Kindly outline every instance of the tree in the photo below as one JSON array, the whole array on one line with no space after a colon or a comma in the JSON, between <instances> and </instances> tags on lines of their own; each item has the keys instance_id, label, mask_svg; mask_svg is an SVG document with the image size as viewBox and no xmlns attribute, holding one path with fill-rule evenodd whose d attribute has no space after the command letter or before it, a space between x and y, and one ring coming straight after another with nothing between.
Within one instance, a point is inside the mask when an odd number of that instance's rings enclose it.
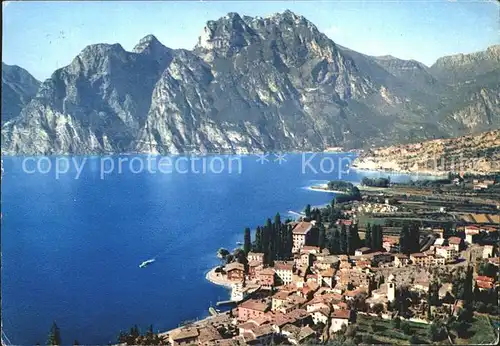
<instances>
[{"instance_id":1,"label":"tree","mask_svg":"<svg viewBox=\"0 0 500 346\"><path fill-rule=\"evenodd\" d=\"M304 211L306 218L310 219L311 217L311 206L310 204L306 204L308 205L306 206Z\"/></svg>"},{"instance_id":2,"label":"tree","mask_svg":"<svg viewBox=\"0 0 500 346\"><path fill-rule=\"evenodd\" d=\"M428 297L428 304L431 306L438 306L439 304L439 286L438 282L435 281L429 284Z\"/></svg>"},{"instance_id":3,"label":"tree","mask_svg":"<svg viewBox=\"0 0 500 346\"><path fill-rule=\"evenodd\" d=\"M55 321L54 321L52 325L49 333L48 338L47 344L50 345L61 345L61 341L60 330L57 325Z\"/></svg>"},{"instance_id":4,"label":"tree","mask_svg":"<svg viewBox=\"0 0 500 346\"><path fill-rule=\"evenodd\" d=\"M350 227L349 232L350 234L351 232L351 238L350 236L351 241L349 245L350 254L354 253L355 250L361 247L361 240L359 236L358 226L357 222Z\"/></svg>"},{"instance_id":5,"label":"tree","mask_svg":"<svg viewBox=\"0 0 500 346\"><path fill-rule=\"evenodd\" d=\"M397 317L392 320L392 323L395 329L400 329L401 323L401 319L398 317Z\"/></svg>"},{"instance_id":6,"label":"tree","mask_svg":"<svg viewBox=\"0 0 500 346\"><path fill-rule=\"evenodd\" d=\"M251 235L250 230L247 226L244 231L244 248L245 256L246 254L247 256L251 249Z\"/></svg>"},{"instance_id":7,"label":"tree","mask_svg":"<svg viewBox=\"0 0 500 346\"><path fill-rule=\"evenodd\" d=\"M407 335L409 335L411 333L411 329L410 324L406 321L401 321L400 328L403 333Z\"/></svg>"},{"instance_id":8,"label":"tree","mask_svg":"<svg viewBox=\"0 0 500 346\"><path fill-rule=\"evenodd\" d=\"M365 234L365 246L371 248L372 244L372 228L370 223L368 223L366 227Z\"/></svg>"},{"instance_id":9,"label":"tree","mask_svg":"<svg viewBox=\"0 0 500 346\"><path fill-rule=\"evenodd\" d=\"M410 242L409 235L409 228L407 224L405 223L402 228L400 234L399 243L400 249L400 253L408 255L410 254L410 250L409 243Z\"/></svg>"},{"instance_id":10,"label":"tree","mask_svg":"<svg viewBox=\"0 0 500 346\"><path fill-rule=\"evenodd\" d=\"M326 232L325 228L323 224L320 224L318 228L319 228L318 235L318 245L321 250L326 247Z\"/></svg>"},{"instance_id":11,"label":"tree","mask_svg":"<svg viewBox=\"0 0 500 346\"><path fill-rule=\"evenodd\" d=\"M472 266L469 265L467 268L465 279L463 286L463 295L464 305L469 305L472 303L473 299L473 270Z\"/></svg>"},{"instance_id":12,"label":"tree","mask_svg":"<svg viewBox=\"0 0 500 346\"><path fill-rule=\"evenodd\" d=\"M381 225L373 225L371 228L371 245L367 247L369 247L373 250L379 250L383 248L383 242L382 229Z\"/></svg>"},{"instance_id":13,"label":"tree","mask_svg":"<svg viewBox=\"0 0 500 346\"><path fill-rule=\"evenodd\" d=\"M340 235L340 253L343 254L347 254L348 246L347 239L346 226L344 225L342 225Z\"/></svg>"},{"instance_id":14,"label":"tree","mask_svg":"<svg viewBox=\"0 0 500 346\"><path fill-rule=\"evenodd\" d=\"M412 335L409 340L409 343L412 345L416 345L421 344L420 340L419 339L416 335Z\"/></svg>"},{"instance_id":15,"label":"tree","mask_svg":"<svg viewBox=\"0 0 500 346\"><path fill-rule=\"evenodd\" d=\"M436 322L432 322L428 330L428 335L430 340L434 342L443 340L446 336L446 332L443 325L438 321L434 321Z\"/></svg>"},{"instance_id":16,"label":"tree","mask_svg":"<svg viewBox=\"0 0 500 346\"><path fill-rule=\"evenodd\" d=\"M365 334L363 334L362 339L363 343L368 344L373 344L373 338L371 334L367 333Z\"/></svg>"}]
</instances>

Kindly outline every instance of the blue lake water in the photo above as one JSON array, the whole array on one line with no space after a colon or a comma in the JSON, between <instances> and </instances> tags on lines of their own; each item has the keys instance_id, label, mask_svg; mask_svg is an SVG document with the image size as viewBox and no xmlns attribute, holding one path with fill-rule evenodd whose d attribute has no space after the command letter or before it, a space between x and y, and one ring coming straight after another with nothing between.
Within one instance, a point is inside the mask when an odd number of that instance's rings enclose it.
<instances>
[{"instance_id":1,"label":"blue lake water","mask_svg":"<svg viewBox=\"0 0 500 346\"><path fill-rule=\"evenodd\" d=\"M219 299L227 299L227 291L206 281L205 273L218 262L215 253L221 246L232 250L242 240L244 226L255 227L279 211L285 219L289 210L301 211L306 204L319 205L329 202L334 194L309 191L306 187L317 182L338 179L338 170L331 172L330 162L323 162L323 173L320 166L323 157L338 163L341 154L323 154L316 156L303 171L303 154L288 154L280 164L272 154L261 164L254 155L241 157L241 173L236 164L229 173L227 157L202 175L200 164L191 165L185 162L171 172L139 171L138 160L131 166L125 165L120 173L115 164L120 157L108 158L115 166L113 171L102 176L101 157L83 157L69 158L84 166L78 179L74 179L78 170L72 166L56 179L54 169L58 156L40 162L41 171L31 173L37 168L34 161L24 161L24 157L4 157L2 187L2 320L5 333L13 344L44 344L53 319L59 325L64 345L76 339L83 344L105 344L115 341L119 332L135 324L144 329L152 323L156 331L174 328L182 321L205 317L209 306ZM351 170L342 175L342 179L356 182L363 178L361 174ZM144 269L137 267L141 262L156 256L157 261ZM403 174L392 179L408 179ZM204 157L209 164L215 157ZM111 171L109 162L104 171ZM221 165L227 165L219 175ZM50 162L52 170L46 172Z\"/></svg>"}]
</instances>

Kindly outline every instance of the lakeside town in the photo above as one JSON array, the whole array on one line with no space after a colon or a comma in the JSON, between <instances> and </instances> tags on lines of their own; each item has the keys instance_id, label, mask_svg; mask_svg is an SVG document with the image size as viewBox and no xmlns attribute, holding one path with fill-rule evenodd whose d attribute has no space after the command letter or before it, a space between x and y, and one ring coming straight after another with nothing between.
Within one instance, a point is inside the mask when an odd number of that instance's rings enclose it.
<instances>
[{"instance_id":1,"label":"lakeside town","mask_svg":"<svg viewBox=\"0 0 500 346\"><path fill-rule=\"evenodd\" d=\"M282 221L279 213L253 232L245 228L243 245L232 252L222 248L216 253L222 264L207 273L207 280L230 289L230 298L209 309L211 316L200 321L185 323L173 330L154 336L159 344L184 345L225 345L318 344L341 345L372 344L493 344L497 343L500 322L498 303L498 233L500 229L500 176L496 174L478 176L449 174L447 178L392 184L389 178L363 179L359 187L345 181L332 181L320 188L338 193L328 206L317 208L308 205L296 220L289 219ZM135 335L122 333L118 341L126 344L140 343L143 337L136 331Z\"/></svg>"}]
</instances>

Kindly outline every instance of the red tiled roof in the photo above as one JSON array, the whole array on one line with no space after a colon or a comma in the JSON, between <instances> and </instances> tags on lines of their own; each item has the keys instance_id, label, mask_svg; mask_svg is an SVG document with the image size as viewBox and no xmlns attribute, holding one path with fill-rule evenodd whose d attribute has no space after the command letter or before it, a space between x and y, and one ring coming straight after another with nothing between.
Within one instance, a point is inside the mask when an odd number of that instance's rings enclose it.
<instances>
[{"instance_id":1,"label":"red tiled roof","mask_svg":"<svg viewBox=\"0 0 500 346\"><path fill-rule=\"evenodd\" d=\"M461 243L462 241L462 239L458 237L452 237L448 238L449 245L450 244L455 244L457 245Z\"/></svg>"},{"instance_id":2,"label":"red tiled roof","mask_svg":"<svg viewBox=\"0 0 500 346\"><path fill-rule=\"evenodd\" d=\"M331 313L331 318L342 319L349 319L351 315L351 311L349 310L340 309L338 310L334 310L332 314Z\"/></svg>"},{"instance_id":3,"label":"red tiled roof","mask_svg":"<svg viewBox=\"0 0 500 346\"><path fill-rule=\"evenodd\" d=\"M477 286L480 288L487 289L491 289L493 287L493 283L492 282L482 281L476 281Z\"/></svg>"},{"instance_id":4,"label":"red tiled roof","mask_svg":"<svg viewBox=\"0 0 500 346\"><path fill-rule=\"evenodd\" d=\"M232 262L232 263L226 265L225 267L225 271L228 272L234 270L239 270L244 271L244 265L240 263L236 262Z\"/></svg>"},{"instance_id":5,"label":"red tiled roof","mask_svg":"<svg viewBox=\"0 0 500 346\"><path fill-rule=\"evenodd\" d=\"M333 277L335 274L333 268L330 268L326 270L321 272L321 276L324 277Z\"/></svg>"},{"instance_id":6,"label":"red tiled roof","mask_svg":"<svg viewBox=\"0 0 500 346\"><path fill-rule=\"evenodd\" d=\"M304 235L308 233L311 229L312 228L312 224L309 222L303 222L305 221L301 222L294 227L292 231L293 234L299 234Z\"/></svg>"},{"instance_id":7,"label":"red tiled roof","mask_svg":"<svg viewBox=\"0 0 500 346\"><path fill-rule=\"evenodd\" d=\"M267 303L260 301L254 300L250 299L252 300L248 300L239 305L239 307L248 309L253 310L264 312L268 310L269 306Z\"/></svg>"},{"instance_id":8,"label":"red tiled roof","mask_svg":"<svg viewBox=\"0 0 500 346\"><path fill-rule=\"evenodd\" d=\"M262 275L271 276L275 274L275 270L271 268L266 268L258 272L259 275Z\"/></svg>"},{"instance_id":9,"label":"red tiled roof","mask_svg":"<svg viewBox=\"0 0 500 346\"><path fill-rule=\"evenodd\" d=\"M293 270L293 262L275 262L274 266L275 270Z\"/></svg>"}]
</instances>

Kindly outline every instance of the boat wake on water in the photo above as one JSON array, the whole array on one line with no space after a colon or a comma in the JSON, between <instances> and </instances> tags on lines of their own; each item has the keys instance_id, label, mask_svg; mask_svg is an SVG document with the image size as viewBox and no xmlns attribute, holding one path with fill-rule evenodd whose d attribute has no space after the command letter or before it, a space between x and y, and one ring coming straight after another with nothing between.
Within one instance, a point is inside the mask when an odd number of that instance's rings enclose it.
<instances>
[{"instance_id":1,"label":"boat wake on water","mask_svg":"<svg viewBox=\"0 0 500 346\"><path fill-rule=\"evenodd\" d=\"M154 258L152 259L150 259L142 262L139 266L139 268L143 268L156 261L156 259Z\"/></svg>"}]
</instances>

